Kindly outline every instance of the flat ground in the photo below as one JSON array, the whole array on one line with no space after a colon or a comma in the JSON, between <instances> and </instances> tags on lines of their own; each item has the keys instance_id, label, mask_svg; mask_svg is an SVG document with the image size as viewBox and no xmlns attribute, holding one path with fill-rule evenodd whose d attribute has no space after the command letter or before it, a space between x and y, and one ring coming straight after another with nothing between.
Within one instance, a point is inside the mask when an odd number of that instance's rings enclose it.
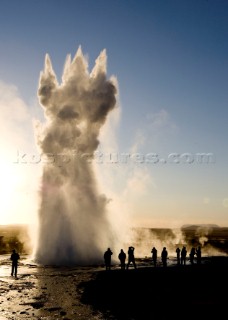
<instances>
[{"instance_id":1,"label":"flat ground","mask_svg":"<svg viewBox=\"0 0 228 320\"><path fill-rule=\"evenodd\" d=\"M137 259L137 269L121 270L118 265L114 266L111 271L106 271L103 266L53 267L49 266L43 267L32 264L26 256L22 257L18 270L18 278L16 279L10 276L10 261L8 256L0 256L0 319L10 319L14 320L23 319L61 319L70 320L81 319L86 320L95 319L99 320L114 319L132 320L165 319L170 318L182 319L192 317L196 319L220 319L222 314L227 311L228 265L228 257L206 257L201 265L176 266L175 261L169 261L168 267L164 268L160 265L156 268L152 266L149 259Z\"/></svg>"}]
</instances>

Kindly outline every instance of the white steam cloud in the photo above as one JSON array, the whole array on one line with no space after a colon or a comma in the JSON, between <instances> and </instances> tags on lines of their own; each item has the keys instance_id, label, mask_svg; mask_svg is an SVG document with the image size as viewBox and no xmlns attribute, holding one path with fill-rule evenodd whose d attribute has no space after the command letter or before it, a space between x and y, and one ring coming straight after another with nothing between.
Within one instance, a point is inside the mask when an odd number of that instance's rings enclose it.
<instances>
[{"instance_id":1,"label":"white steam cloud","mask_svg":"<svg viewBox=\"0 0 228 320\"><path fill-rule=\"evenodd\" d=\"M116 99L117 91L116 80L107 79L106 70L106 54L105 50L101 52L97 59L93 69L89 74L88 65L80 46L73 60L68 55L65 65L62 78L62 83L58 84L56 76L53 70L50 58L46 54L44 71L40 75L38 94L39 100L45 112L46 123L37 125L37 141L44 158L43 174L40 193L41 199L39 214L39 221L38 240L35 255L36 261L45 264L70 264L93 263L102 259L104 250L108 247L112 247L115 241L114 233L107 216L107 206L108 200L105 195L100 193L96 180L93 161L94 154L99 144L99 133L106 120L108 113L116 107Z\"/></svg>"}]
</instances>

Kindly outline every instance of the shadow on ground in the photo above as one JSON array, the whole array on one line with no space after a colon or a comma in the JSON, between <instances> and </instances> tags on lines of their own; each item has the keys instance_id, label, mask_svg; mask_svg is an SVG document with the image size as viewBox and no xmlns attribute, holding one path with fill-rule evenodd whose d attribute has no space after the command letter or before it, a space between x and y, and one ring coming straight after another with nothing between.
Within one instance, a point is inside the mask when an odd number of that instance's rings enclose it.
<instances>
[{"instance_id":1,"label":"shadow on ground","mask_svg":"<svg viewBox=\"0 0 228 320\"><path fill-rule=\"evenodd\" d=\"M98 311L102 312L105 319L142 320L155 319L153 318L164 319L170 318L182 319L190 316L199 319L218 319L220 314L222 315L227 306L228 270L228 259L224 257L212 258L209 263L200 265L176 266L164 268L144 267L138 269L102 271L95 274L93 280L81 283L80 286L83 292L81 299L82 303L88 304Z\"/></svg>"}]
</instances>

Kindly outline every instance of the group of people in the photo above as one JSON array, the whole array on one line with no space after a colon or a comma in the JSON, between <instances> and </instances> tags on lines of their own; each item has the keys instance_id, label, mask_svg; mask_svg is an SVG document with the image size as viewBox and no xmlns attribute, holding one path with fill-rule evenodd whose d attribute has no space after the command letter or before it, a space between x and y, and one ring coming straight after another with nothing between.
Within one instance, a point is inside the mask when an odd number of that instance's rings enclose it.
<instances>
[{"instance_id":1,"label":"group of people","mask_svg":"<svg viewBox=\"0 0 228 320\"><path fill-rule=\"evenodd\" d=\"M131 245L128 249L128 261L126 265L126 260L127 256L123 249L121 249L119 255L118 253L118 257L120 261L120 265L122 270L128 269L131 263L132 263L135 269L136 269L136 266L134 252L135 248L132 246ZM106 270L110 270L111 266L111 257L113 253L109 247L106 252L105 250L104 257L104 259Z\"/></svg>"},{"instance_id":2,"label":"group of people","mask_svg":"<svg viewBox=\"0 0 228 320\"><path fill-rule=\"evenodd\" d=\"M178 246L176 249L176 253L177 263L179 265L184 265L186 264L187 254L187 250L185 246L183 246L181 250ZM192 247L189 255L191 265L192 264L194 264L194 261L196 255L197 264L201 264L201 247L199 246L196 248ZM162 251L161 255L163 266L167 266L168 253L166 247L164 247ZM157 251L155 247L153 247L151 251L152 255L152 260L154 264L155 267L157 263Z\"/></svg>"},{"instance_id":3,"label":"group of people","mask_svg":"<svg viewBox=\"0 0 228 320\"><path fill-rule=\"evenodd\" d=\"M120 262L120 266L122 270L129 269L131 262L136 270L136 265L134 253L135 248L131 245L128 249L128 261L126 265L126 260L127 256L123 249L121 249L119 255L118 253L118 258ZM17 273L18 261L21 258L14 248L10 257L12 263L11 276L17 277ZM187 256L187 250L184 245L181 250L178 246L176 250L177 265L185 265ZM197 264L201 264L201 247L199 246L196 248L192 247L189 255L191 264L194 264L195 255L196 257ZM111 270L111 257L113 253L109 247L104 254L104 259L106 270ZM165 267L167 266L168 252L165 246L161 253L161 258L163 266ZM157 250L154 246L151 251L152 255L152 261L155 267L157 266Z\"/></svg>"},{"instance_id":4,"label":"group of people","mask_svg":"<svg viewBox=\"0 0 228 320\"><path fill-rule=\"evenodd\" d=\"M193 264L194 264L194 260L196 255L197 264L201 264L201 248L199 245L197 248L193 247L191 248L189 256L190 258L190 263ZM185 246L184 245L182 249L179 248L179 246L176 250L177 258L177 263L180 264L184 265L186 264L187 250Z\"/></svg>"},{"instance_id":5,"label":"group of people","mask_svg":"<svg viewBox=\"0 0 228 320\"><path fill-rule=\"evenodd\" d=\"M128 269L131 263L132 263L136 270L136 266L134 252L134 247L130 246L128 249L128 261L126 265L126 260L127 256L123 249L121 249L119 255L118 253L118 257L120 261L120 266L122 270ZM181 250L178 246L176 249L176 253L177 263L179 265L184 265L186 264L187 254L187 250L185 246L183 246ZM191 265L192 264L194 264L195 257L196 255L196 258L197 264L201 264L201 247L199 246L196 248L192 247L189 256ZM111 257L113 253L109 247L106 252L105 250L104 257L104 259L106 270L110 270L111 266ZM167 267L168 252L166 247L163 247L161 254L161 260L164 267ZM154 246L151 251L153 264L156 268L157 264L157 250Z\"/></svg>"}]
</instances>

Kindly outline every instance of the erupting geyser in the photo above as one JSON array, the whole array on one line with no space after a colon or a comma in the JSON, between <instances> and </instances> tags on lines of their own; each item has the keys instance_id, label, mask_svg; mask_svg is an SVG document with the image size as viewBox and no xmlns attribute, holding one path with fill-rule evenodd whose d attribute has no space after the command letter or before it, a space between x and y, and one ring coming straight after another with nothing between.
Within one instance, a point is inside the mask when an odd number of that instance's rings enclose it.
<instances>
[{"instance_id":1,"label":"erupting geyser","mask_svg":"<svg viewBox=\"0 0 228 320\"><path fill-rule=\"evenodd\" d=\"M46 54L44 71L40 75L38 94L40 103L45 111L46 123L37 126L37 137L38 145L41 151L44 165L41 186L41 200L39 212L39 220L38 239L35 257L37 262L45 264L72 264L93 263L103 258L103 252L108 246L112 246L113 241L112 229L107 218L107 198L98 191L92 160L99 143L98 137L100 129L105 122L108 114L116 105L116 96L117 92L115 81L106 78L106 54L105 50L101 52L91 73L89 73L87 61L79 48L73 60L68 55L65 65L62 78L62 83L58 84L56 76L53 70L50 58Z\"/></svg>"}]
</instances>

